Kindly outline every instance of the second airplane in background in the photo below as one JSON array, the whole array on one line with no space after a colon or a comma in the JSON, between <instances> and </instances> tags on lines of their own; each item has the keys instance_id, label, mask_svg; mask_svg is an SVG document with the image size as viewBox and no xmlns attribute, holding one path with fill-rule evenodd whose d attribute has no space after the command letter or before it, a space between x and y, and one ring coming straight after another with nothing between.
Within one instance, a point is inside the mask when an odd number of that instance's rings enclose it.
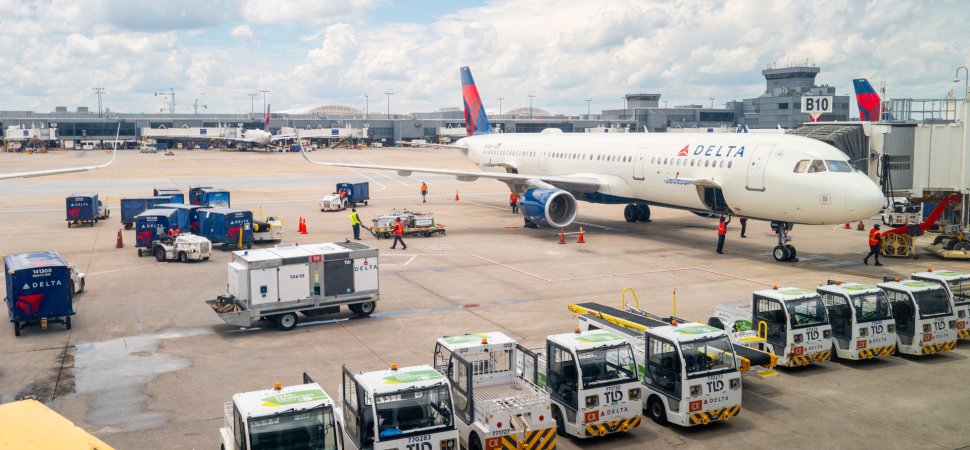
<instances>
[{"instance_id":1,"label":"second airplane in background","mask_svg":"<svg viewBox=\"0 0 970 450\"><path fill-rule=\"evenodd\" d=\"M735 215L778 222L778 244L772 253L777 261L796 260L796 248L789 243L792 224L840 224L865 219L879 212L885 198L877 185L851 165L846 154L823 142L798 136L775 134L712 133L587 133L565 134L559 129L548 129L536 134L494 133L468 66L460 69L468 136L451 145L434 145L462 150L482 170L471 170L318 162L303 154L308 161L327 166L397 171L403 177L415 172L451 175L464 182L489 177L503 182L520 197L520 206L527 225L560 228L572 224L578 212L577 200L608 204L625 204L624 217L628 222L649 221L651 205L687 210L702 215Z\"/></svg>"}]
</instances>

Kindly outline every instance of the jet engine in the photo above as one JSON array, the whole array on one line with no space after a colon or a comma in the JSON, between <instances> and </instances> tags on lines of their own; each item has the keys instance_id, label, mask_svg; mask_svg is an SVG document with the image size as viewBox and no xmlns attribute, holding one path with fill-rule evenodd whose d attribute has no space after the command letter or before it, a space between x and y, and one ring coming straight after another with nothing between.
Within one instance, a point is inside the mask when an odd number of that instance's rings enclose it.
<instances>
[{"instance_id":1,"label":"jet engine","mask_svg":"<svg viewBox=\"0 0 970 450\"><path fill-rule=\"evenodd\" d=\"M575 219L577 212L577 203L575 197L567 191L560 189L528 189L520 200L520 208L526 219L541 227L561 228L570 225Z\"/></svg>"}]
</instances>

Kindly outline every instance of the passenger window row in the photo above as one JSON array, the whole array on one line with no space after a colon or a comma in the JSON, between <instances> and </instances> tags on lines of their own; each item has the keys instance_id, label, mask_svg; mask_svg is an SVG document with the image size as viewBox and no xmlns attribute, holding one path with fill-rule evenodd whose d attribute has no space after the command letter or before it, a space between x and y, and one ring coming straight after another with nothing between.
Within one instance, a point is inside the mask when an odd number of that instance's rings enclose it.
<instances>
[{"instance_id":1,"label":"passenger window row","mask_svg":"<svg viewBox=\"0 0 970 450\"><path fill-rule=\"evenodd\" d=\"M727 168L733 168L733 161L727 160L696 159L674 158L669 158L651 157L651 164L660 165L692 167L700 167Z\"/></svg>"}]
</instances>

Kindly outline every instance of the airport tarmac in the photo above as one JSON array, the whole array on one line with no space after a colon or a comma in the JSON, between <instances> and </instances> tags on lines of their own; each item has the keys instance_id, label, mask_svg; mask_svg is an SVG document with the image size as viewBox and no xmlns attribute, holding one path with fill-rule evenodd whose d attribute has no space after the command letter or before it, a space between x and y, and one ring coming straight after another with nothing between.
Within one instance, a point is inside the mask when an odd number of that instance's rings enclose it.
<instances>
[{"instance_id":1,"label":"airport tarmac","mask_svg":"<svg viewBox=\"0 0 970 450\"><path fill-rule=\"evenodd\" d=\"M580 203L578 222L567 230L566 245L559 245L558 230L528 230L507 207L508 189L497 181L460 182L443 176L400 177L393 173L327 168L308 164L297 154L273 154L176 151L176 156L123 152L111 167L99 171L42 178L0 181L0 254L53 249L87 273L87 288L78 298L73 330L54 324L47 330L29 328L17 339L11 327L0 328L0 402L32 395L117 449L218 449L224 404L234 393L300 382L305 371L336 396L342 363L356 371L429 363L437 336L499 330L534 348L542 345L546 335L571 331L577 324L566 305L589 300L619 306L621 289L633 286L643 309L669 315L676 289L678 316L706 322L717 302L750 299L752 291L777 285L813 288L829 279L875 283L885 276L905 276L928 266L968 271L970 264L922 255L918 261L883 258L884 267L863 266L867 233L838 226L795 226L792 234L801 262L777 263L769 256L776 239L766 222L748 221L748 238L740 239L738 221L731 222L724 256L714 253L717 222L680 211L653 207L651 223L626 223L622 216L623 206ZM223 323L203 301L226 291L228 252L216 251L210 261L196 264L164 263L135 255L133 231L124 231L125 249L115 249L120 197L150 195L152 187L207 184L231 190L233 206L285 218L285 242L310 243L340 241L351 236L348 212L320 212L316 202L340 181L370 181L371 202L358 210L364 222L395 207L433 211L448 235L408 238L408 250L389 250L390 242L364 234L364 242L380 248L381 300L372 318L356 319L346 312L330 320L306 322L290 333L269 329L240 330ZM817 367L780 369L775 377L744 376L742 414L722 424L688 429L658 426L648 420L627 434L586 441L560 438L559 448L626 449L676 446L683 448L954 448L970 446L970 403L964 387L970 368L970 343L960 343L955 351L922 358L896 356L873 361L829 362ZM316 160L423 166L474 168L459 152L397 149L343 150L313 152ZM0 170L7 172L98 163L111 156L101 151L28 155L0 153ZM98 192L112 209L111 218L92 227L66 228L64 218L64 197L76 192ZM430 185L429 203L421 205L420 181ZM309 235L296 234L300 216L306 218ZM583 226L587 244L575 243L579 224Z\"/></svg>"}]
</instances>

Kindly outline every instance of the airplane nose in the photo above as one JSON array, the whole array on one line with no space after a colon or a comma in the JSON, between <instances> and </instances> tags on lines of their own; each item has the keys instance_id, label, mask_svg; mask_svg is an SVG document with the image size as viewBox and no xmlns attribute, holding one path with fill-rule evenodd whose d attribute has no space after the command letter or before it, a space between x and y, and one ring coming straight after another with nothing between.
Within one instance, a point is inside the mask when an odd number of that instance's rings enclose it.
<instances>
[{"instance_id":1,"label":"airplane nose","mask_svg":"<svg viewBox=\"0 0 970 450\"><path fill-rule=\"evenodd\" d=\"M861 219L868 218L878 213L885 203L885 198L879 187L873 182L867 178L863 179L852 188L846 191L846 207L849 212Z\"/></svg>"}]
</instances>

